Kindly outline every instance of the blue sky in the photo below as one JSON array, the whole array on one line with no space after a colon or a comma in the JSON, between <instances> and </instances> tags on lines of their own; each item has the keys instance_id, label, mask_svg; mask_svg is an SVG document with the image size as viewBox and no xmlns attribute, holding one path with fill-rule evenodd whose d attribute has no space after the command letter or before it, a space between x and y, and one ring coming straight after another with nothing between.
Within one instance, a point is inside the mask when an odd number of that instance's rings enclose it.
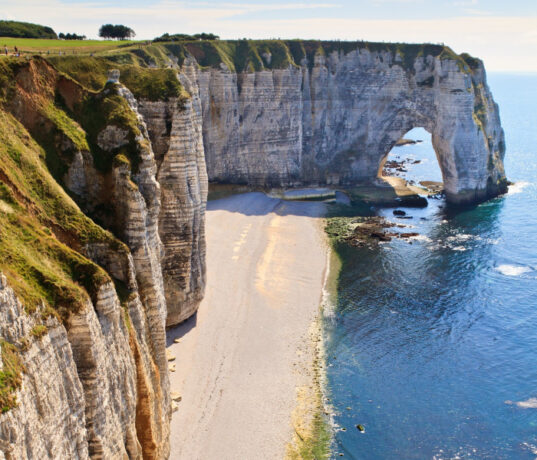
<instances>
[{"instance_id":1,"label":"blue sky","mask_svg":"<svg viewBox=\"0 0 537 460\"><path fill-rule=\"evenodd\" d=\"M138 38L152 38L165 32L182 33L213 32L224 38L305 38L421 42L446 43L459 53L465 51L482 58L490 70L528 72L537 72L537 0L326 0L306 1L230 0L226 1L126 0L115 1L87 0L2 0L0 18L30 21L50 25L58 32L77 32L95 38L99 27L103 23L122 23L134 28Z\"/></svg>"}]
</instances>

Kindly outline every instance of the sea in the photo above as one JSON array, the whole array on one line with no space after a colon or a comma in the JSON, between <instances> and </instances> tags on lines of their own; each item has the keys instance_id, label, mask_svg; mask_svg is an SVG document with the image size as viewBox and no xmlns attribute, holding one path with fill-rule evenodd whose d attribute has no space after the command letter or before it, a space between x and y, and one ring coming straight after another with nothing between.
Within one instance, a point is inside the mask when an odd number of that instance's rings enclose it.
<instances>
[{"instance_id":1,"label":"sea","mask_svg":"<svg viewBox=\"0 0 537 460\"><path fill-rule=\"evenodd\" d=\"M507 148L505 159L506 176L513 182L508 194L472 208L453 210L441 199L431 199L425 209L402 209L412 218L396 220L392 209L375 210L378 214L409 226L421 236L410 241L394 239L373 249L338 246L341 263L334 300L324 322L326 357L326 403L332 416L334 435L332 458L356 459L537 459L537 74L522 75L490 73L487 80L500 110ZM394 148L389 159L412 158L405 174L408 180L442 180L429 133L416 128L406 137L424 140L418 144Z\"/></svg>"}]
</instances>

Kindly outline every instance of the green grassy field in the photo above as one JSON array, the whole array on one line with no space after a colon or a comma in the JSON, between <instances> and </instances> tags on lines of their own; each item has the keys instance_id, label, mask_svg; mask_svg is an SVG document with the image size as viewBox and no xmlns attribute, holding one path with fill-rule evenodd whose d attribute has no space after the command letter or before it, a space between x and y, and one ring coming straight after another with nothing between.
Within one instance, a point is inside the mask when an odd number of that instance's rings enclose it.
<instances>
[{"instance_id":1,"label":"green grassy field","mask_svg":"<svg viewBox=\"0 0 537 460\"><path fill-rule=\"evenodd\" d=\"M3 54L4 45L8 46L9 52L13 52L14 45L23 53L31 53L48 52L56 54L60 51L82 53L88 53L116 49L121 46L130 45L143 42L131 40L120 41L104 40L65 40L43 39L11 38L13 37L0 37L0 50Z\"/></svg>"}]
</instances>

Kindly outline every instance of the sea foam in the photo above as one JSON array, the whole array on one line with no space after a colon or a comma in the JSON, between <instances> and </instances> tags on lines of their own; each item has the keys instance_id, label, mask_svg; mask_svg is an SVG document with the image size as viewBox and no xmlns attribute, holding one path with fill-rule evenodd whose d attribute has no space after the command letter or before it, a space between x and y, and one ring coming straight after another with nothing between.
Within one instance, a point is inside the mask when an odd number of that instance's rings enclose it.
<instances>
[{"instance_id":1,"label":"sea foam","mask_svg":"<svg viewBox=\"0 0 537 460\"><path fill-rule=\"evenodd\" d=\"M526 266L520 266L507 264L503 264L496 267L496 270L503 274L503 275L510 276L519 276L523 274L531 271L531 268Z\"/></svg>"},{"instance_id":2,"label":"sea foam","mask_svg":"<svg viewBox=\"0 0 537 460\"><path fill-rule=\"evenodd\" d=\"M508 187L508 191L509 195L522 193L525 188L529 185L532 185L528 182L522 181L513 184Z\"/></svg>"}]
</instances>

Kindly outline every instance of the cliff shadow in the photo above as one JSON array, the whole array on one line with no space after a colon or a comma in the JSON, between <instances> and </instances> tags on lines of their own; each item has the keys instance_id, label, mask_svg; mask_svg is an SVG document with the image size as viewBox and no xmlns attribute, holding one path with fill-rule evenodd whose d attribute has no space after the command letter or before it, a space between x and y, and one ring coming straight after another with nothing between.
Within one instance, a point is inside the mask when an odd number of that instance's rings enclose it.
<instances>
[{"instance_id":1,"label":"cliff shadow","mask_svg":"<svg viewBox=\"0 0 537 460\"><path fill-rule=\"evenodd\" d=\"M196 327L197 323L197 312L190 317L181 323L175 326L171 327L166 330L166 347L171 346L175 340L183 338L187 334Z\"/></svg>"},{"instance_id":2,"label":"cliff shadow","mask_svg":"<svg viewBox=\"0 0 537 460\"><path fill-rule=\"evenodd\" d=\"M283 216L289 215L313 217L323 217L327 207L326 203L319 201L303 201L285 200L269 196L262 192L248 192L235 194L224 198L208 201L207 206L207 212L219 211L223 211L235 213L240 213L247 216L264 216L273 213Z\"/></svg>"}]
</instances>

